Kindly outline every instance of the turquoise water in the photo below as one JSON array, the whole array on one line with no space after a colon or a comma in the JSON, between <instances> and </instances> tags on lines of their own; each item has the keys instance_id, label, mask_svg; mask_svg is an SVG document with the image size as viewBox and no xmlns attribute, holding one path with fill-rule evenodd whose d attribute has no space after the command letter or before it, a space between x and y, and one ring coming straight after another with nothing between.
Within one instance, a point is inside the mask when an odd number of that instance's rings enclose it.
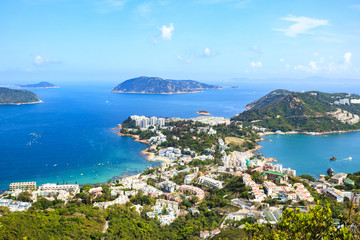
<instances>
[{"instance_id":1,"label":"turquoise water","mask_svg":"<svg viewBox=\"0 0 360 240\"><path fill-rule=\"evenodd\" d=\"M9 183L16 181L35 181L39 184L48 182L59 183L63 182L84 184L89 183L105 182L115 176L138 173L151 165L140 152L146 146L127 137L121 137L113 133L111 129L130 115L151 115L167 117L197 117L196 110L206 110L215 115L229 117L242 111L247 103L266 93L265 91L254 93L249 89L233 89L211 90L194 94L168 95L116 94L110 92L113 86L104 84L101 86L63 86L58 89L33 89L44 103L31 105L13 106L0 106L0 189L4 190L8 188Z\"/></svg>"},{"instance_id":2,"label":"turquoise water","mask_svg":"<svg viewBox=\"0 0 360 240\"><path fill-rule=\"evenodd\" d=\"M275 135L269 135L264 137L265 141L259 142L263 148L259 151L267 157L272 157L278 159L278 163L282 163L283 167L288 167L297 170L297 175L304 174L310 174L317 177L320 174L326 174L327 168L333 168L336 173L342 172L349 173L360 171L360 132L349 132L351 133L334 134L330 134L315 136L299 134ZM337 161L330 161L330 156L337 156ZM351 156L352 160L347 159Z\"/></svg>"}]
</instances>

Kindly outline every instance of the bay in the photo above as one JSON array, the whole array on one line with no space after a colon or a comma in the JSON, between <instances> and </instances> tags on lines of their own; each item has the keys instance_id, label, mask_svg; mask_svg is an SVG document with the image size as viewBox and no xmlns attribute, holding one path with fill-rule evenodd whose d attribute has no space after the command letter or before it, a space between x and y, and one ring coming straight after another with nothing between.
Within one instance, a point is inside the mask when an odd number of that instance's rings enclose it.
<instances>
[{"instance_id":1,"label":"bay","mask_svg":"<svg viewBox=\"0 0 360 240\"><path fill-rule=\"evenodd\" d=\"M244 110L245 105L266 93L265 90L254 93L251 89L234 89L208 90L203 92L190 94L156 95L132 94L116 94L110 92L113 86L109 84L82 86L69 84L57 89L32 89L43 102L39 104L15 106L0 106L0 164L1 168L0 181L0 190L8 189L9 183L19 181L35 181L39 184L50 182L55 183L76 183L81 184L103 182L107 181L115 176L134 174L145 169L149 165L160 164L148 162L140 152L147 146L128 137L120 137L113 132L112 128L131 115L142 115L164 117L179 117L188 118L197 116L196 111L205 110L216 116L230 117Z\"/></svg>"},{"instance_id":2,"label":"bay","mask_svg":"<svg viewBox=\"0 0 360 240\"><path fill-rule=\"evenodd\" d=\"M317 136L301 134L271 135L264 136L265 141L258 142L263 148L259 150L264 156L276 158L283 167L294 169L297 171L297 175L304 174L309 174L317 177L320 174L327 174L326 172L328 168L333 168L336 173L342 172L347 173L352 173L360 171L360 132L349 132L349 133L317 135ZM336 156L337 160L333 161L329 160L331 156ZM353 158L350 161L349 157Z\"/></svg>"}]
</instances>

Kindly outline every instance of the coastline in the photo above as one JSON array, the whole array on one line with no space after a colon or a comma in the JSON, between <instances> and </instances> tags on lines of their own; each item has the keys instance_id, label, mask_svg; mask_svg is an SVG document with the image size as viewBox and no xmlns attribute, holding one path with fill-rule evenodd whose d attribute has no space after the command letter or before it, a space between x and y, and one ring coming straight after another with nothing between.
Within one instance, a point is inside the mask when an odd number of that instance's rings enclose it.
<instances>
[{"instance_id":1,"label":"coastline","mask_svg":"<svg viewBox=\"0 0 360 240\"><path fill-rule=\"evenodd\" d=\"M261 137L263 136L270 135L278 135L295 134L300 134L309 135L318 136L328 134L346 133L355 132L359 132L360 130L360 129L356 129L358 130L344 130L336 131L318 132L299 132L293 131L277 133L275 132L269 132L259 133L259 134L261 138L257 141L263 141L265 140Z\"/></svg>"},{"instance_id":2,"label":"coastline","mask_svg":"<svg viewBox=\"0 0 360 240\"><path fill-rule=\"evenodd\" d=\"M21 103L0 103L0 105L18 105L16 106L22 105L35 104L39 103L43 103L44 102L40 100L35 102Z\"/></svg>"},{"instance_id":3,"label":"coastline","mask_svg":"<svg viewBox=\"0 0 360 240\"><path fill-rule=\"evenodd\" d=\"M160 95L164 95L179 94L193 93L197 93L202 92L204 91L196 91L184 92L180 92L164 93L159 93L143 92L131 92L115 91L110 91L113 93L117 93L132 94L145 94L158 95L156 94Z\"/></svg>"},{"instance_id":4,"label":"coastline","mask_svg":"<svg viewBox=\"0 0 360 240\"><path fill-rule=\"evenodd\" d=\"M147 156L146 159L147 161L151 162L155 161L159 161L164 162L160 165L168 164L171 162L167 159L163 157L156 157L155 159L155 153L151 152L148 152L148 149L150 148L146 148L139 152L142 154ZM115 132L115 133L120 136L132 137L134 141L140 142L149 146L152 145L146 140L140 140L140 136L139 135L129 134L124 134L118 131ZM118 127L112 128L114 130L121 130L122 128L121 124L118 124Z\"/></svg>"}]
</instances>

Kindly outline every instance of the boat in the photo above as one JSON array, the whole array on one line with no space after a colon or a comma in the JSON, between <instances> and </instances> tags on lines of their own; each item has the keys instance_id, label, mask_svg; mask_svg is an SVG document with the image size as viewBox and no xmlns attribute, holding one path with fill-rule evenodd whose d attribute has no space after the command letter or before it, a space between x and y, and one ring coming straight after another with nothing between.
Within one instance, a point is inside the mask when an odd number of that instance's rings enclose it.
<instances>
[{"instance_id":1,"label":"boat","mask_svg":"<svg viewBox=\"0 0 360 240\"><path fill-rule=\"evenodd\" d=\"M82 175L83 175L83 173L79 174Z\"/></svg>"},{"instance_id":2,"label":"boat","mask_svg":"<svg viewBox=\"0 0 360 240\"><path fill-rule=\"evenodd\" d=\"M102 163L98 163L99 167L101 164Z\"/></svg>"},{"instance_id":3,"label":"boat","mask_svg":"<svg viewBox=\"0 0 360 240\"><path fill-rule=\"evenodd\" d=\"M351 156L347 159L352 160L352 157Z\"/></svg>"},{"instance_id":4,"label":"boat","mask_svg":"<svg viewBox=\"0 0 360 240\"><path fill-rule=\"evenodd\" d=\"M331 176L335 174L334 170L331 168L330 167L327 171L328 175Z\"/></svg>"},{"instance_id":5,"label":"boat","mask_svg":"<svg viewBox=\"0 0 360 240\"><path fill-rule=\"evenodd\" d=\"M336 156L332 156L331 158L330 156L330 160L336 160L337 159Z\"/></svg>"},{"instance_id":6,"label":"boat","mask_svg":"<svg viewBox=\"0 0 360 240\"><path fill-rule=\"evenodd\" d=\"M55 167L58 165L56 164L52 165Z\"/></svg>"}]
</instances>

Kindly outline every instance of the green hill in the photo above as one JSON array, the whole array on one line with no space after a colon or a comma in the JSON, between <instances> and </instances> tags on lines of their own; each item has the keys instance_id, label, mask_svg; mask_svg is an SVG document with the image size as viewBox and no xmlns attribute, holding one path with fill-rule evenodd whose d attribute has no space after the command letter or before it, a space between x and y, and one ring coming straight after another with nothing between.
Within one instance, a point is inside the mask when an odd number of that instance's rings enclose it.
<instances>
[{"instance_id":1,"label":"green hill","mask_svg":"<svg viewBox=\"0 0 360 240\"><path fill-rule=\"evenodd\" d=\"M0 87L0 104L13 104L18 105L23 104L36 103L40 102L39 98L38 97L35 93L25 90L17 90L6 88Z\"/></svg>"},{"instance_id":2,"label":"green hill","mask_svg":"<svg viewBox=\"0 0 360 240\"><path fill-rule=\"evenodd\" d=\"M360 115L360 104L350 102L360 98L360 95L349 95L345 93L326 93L314 91L306 92L293 92L285 90L276 90L263 97L245 106L248 110L233 117L232 120L239 121L249 124L264 127L271 131L301 131L314 132L343 131L360 129L360 124L358 120L358 115ZM341 104L345 102L349 104Z\"/></svg>"},{"instance_id":3,"label":"green hill","mask_svg":"<svg viewBox=\"0 0 360 240\"><path fill-rule=\"evenodd\" d=\"M115 87L111 92L120 93L134 93L157 94L164 94L187 93L191 93L200 91L204 89L217 89L222 88L219 86L206 84L191 80L174 80L164 79L156 77L146 77L142 76L144 77L140 77L127 80Z\"/></svg>"}]
</instances>

